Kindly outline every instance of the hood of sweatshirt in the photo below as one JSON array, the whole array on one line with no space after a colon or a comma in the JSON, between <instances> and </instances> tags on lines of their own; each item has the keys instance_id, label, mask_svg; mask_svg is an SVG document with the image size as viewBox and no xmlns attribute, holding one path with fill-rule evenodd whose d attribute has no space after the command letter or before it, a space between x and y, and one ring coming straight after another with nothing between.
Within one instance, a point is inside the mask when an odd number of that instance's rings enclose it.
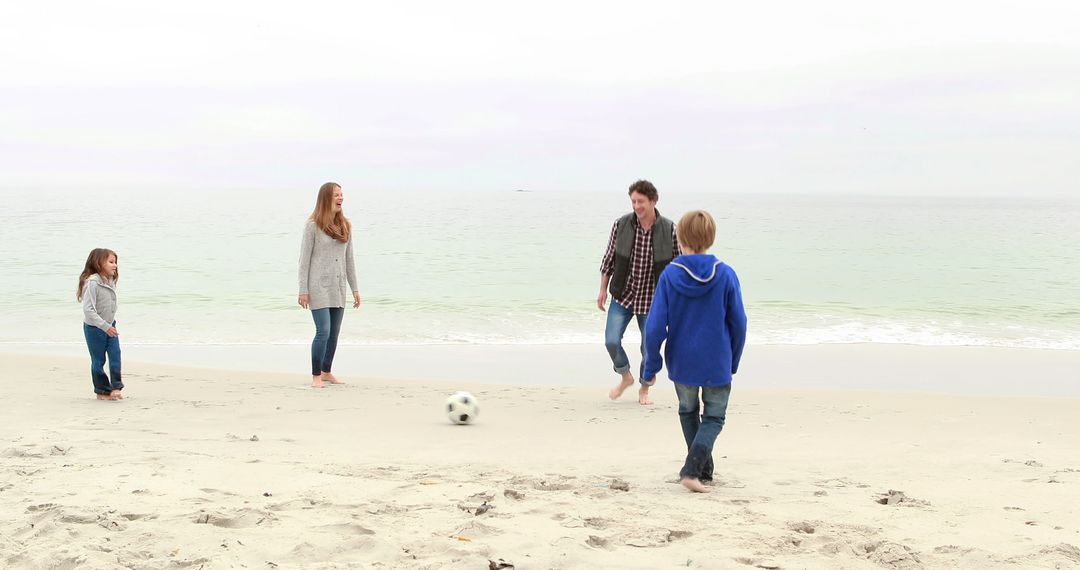
<instances>
[{"instance_id":1,"label":"hood of sweatshirt","mask_svg":"<svg viewBox=\"0 0 1080 570\"><path fill-rule=\"evenodd\" d=\"M115 289L115 281L102 277L99 273L95 273L87 277L87 281L94 281L103 286L111 289Z\"/></svg>"},{"instance_id":2,"label":"hood of sweatshirt","mask_svg":"<svg viewBox=\"0 0 1080 570\"><path fill-rule=\"evenodd\" d=\"M717 276L723 263L711 254L689 254L678 257L669 264L671 268L670 275L672 285L679 293L689 297L698 297L704 295L713 289L719 281Z\"/></svg>"}]
</instances>

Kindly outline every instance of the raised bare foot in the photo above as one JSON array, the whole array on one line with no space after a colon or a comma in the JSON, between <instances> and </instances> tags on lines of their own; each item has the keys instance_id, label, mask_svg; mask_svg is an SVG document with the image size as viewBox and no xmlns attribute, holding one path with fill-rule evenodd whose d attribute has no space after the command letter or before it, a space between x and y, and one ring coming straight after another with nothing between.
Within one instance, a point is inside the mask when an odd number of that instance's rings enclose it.
<instances>
[{"instance_id":1,"label":"raised bare foot","mask_svg":"<svg viewBox=\"0 0 1080 570\"><path fill-rule=\"evenodd\" d=\"M634 383L634 377L628 372L622 374L622 377L619 385L609 391L609 397L612 401L618 399L624 392L628 388Z\"/></svg>"},{"instance_id":2,"label":"raised bare foot","mask_svg":"<svg viewBox=\"0 0 1080 570\"><path fill-rule=\"evenodd\" d=\"M119 400L123 399L122 391L118 390L112 390L109 396L109 399L115 400Z\"/></svg>"},{"instance_id":3,"label":"raised bare foot","mask_svg":"<svg viewBox=\"0 0 1080 570\"><path fill-rule=\"evenodd\" d=\"M108 394L96 394L96 399L99 400L112 400L113 398Z\"/></svg>"},{"instance_id":4,"label":"raised bare foot","mask_svg":"<svg viewBox=\"0 0 1080 570\"><path fill-rule=\"evenodd\" d=\"M679 483L692 492L707 493L710 491L699 479L693 478L682 478Z\"/></svg>"},{"instance_id":5,"label":"raised bare foot","mask_svg":"<svg viewBox=\"0 0 1080 570\"><path fill-rule=\"evenodd\" d=\"M322 376L313 376L311 387L316 388L324 388L325 386L322 379Z\"/></svg>"},{"instance_id":6,"label":"raised bare foot","mask_svg":"<svg viewBox=\"0 0 1080 570\"><path fill-rule=\"evenodd\" d=\"M340 385L346 383L338 379L331 373L325 371L322 375L322 379L326 382L330 384Z\"/></svg>"},{"instance_id":7,"label":"raised bare foot","mask_svg":"<svg viewBox=\"0 0 1080 570\"><path fill-rule=\"evenodd\" d=\"M651 405L655 402L649 397L649 386L642 386L639 390L639 395L638 400L640 405Z\"/></svg>"}]
</instances>

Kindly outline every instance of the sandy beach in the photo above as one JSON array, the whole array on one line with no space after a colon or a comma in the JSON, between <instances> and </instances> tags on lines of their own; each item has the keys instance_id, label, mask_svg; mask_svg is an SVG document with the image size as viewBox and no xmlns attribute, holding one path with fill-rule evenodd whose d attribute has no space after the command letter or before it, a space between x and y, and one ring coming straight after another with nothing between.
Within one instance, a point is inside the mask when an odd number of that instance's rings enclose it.
<instances>
[{"instance_id":1,"label":"sandy beach","mask_svg":"<svg viewBox=\"0 0 1080 570\"><path fill-rule=\"evenodd\" d=\"M526 366L508 349L490 349L487 365L475 370L461 364L483 357L485 348L459 347L455 369L436 374L423 366L401 365L409 351L378 348L398 361L362 367L341 357L344 386L310 390L305 377L257 369L186 368L138 359L138 349L125 352L125 401L94 401L84 357L48 354L0 353L6 389L0 425L0 566L17 569L126 568L519 568L1080 568L1080 398L1068 393L1080 356L1070 351L848 346L752 347L734 389L726 428L716 443L717 480L709 494L691 494L676 483L684 452L671 383L660 381L652 407L640 407L632 397L609 402L605 387L612 381L594 347L564 356L556 347L521 348L537 358ZM451 426L441 411L447 394L467 389L481 401L481 416L472 426ZM1055 396L1017 396L1027 385L1065 388ZM544 365L554 366L560 377L546 385L535 381Z\"/></svg>"}]
</instances>

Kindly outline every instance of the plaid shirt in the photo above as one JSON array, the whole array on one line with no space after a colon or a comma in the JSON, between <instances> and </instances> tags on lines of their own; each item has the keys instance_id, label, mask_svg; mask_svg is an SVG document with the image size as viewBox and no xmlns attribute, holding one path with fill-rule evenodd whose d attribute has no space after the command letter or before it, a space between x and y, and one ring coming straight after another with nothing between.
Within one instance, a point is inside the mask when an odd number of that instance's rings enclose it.
<instances>
[{"instance_id":1,"label":"plaid shirt","mask_svg":"<svg viewBox=\"0 0 1080 570\"><path fill-rule=\"evenodd\" d=\"M613 300L637 315L647 314L651 306L656 287L657 279L654 270L652 244L652 228L646 231L641 227L636 216L631 220L636 233L630 261L630 269L627 284L621 297L613 297ZM618 224L617 219L612 228L606 251L601 264L601 273L609 276L613 275ZM673 257L683 255L677 239L676 225L672 223ZM658 210L655 215L660 216Z\"/></svg>"}]
</instances>

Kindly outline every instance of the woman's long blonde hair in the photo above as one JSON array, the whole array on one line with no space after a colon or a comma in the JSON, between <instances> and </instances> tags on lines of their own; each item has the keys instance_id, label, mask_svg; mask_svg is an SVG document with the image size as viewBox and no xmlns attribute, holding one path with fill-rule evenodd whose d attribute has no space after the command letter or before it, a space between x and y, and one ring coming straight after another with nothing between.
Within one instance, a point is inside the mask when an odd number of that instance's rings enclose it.
<instances>
[{"instance_id":1,"label":"woman's long blonde hair","mask_svg":"<svg viewBox=\"0 0 1080 570\"><path fill-rule=\"evenodd\" d=\"M351 237L351 224L342 211L334 212L334 191L341 186L334 182L327 182L320 187L315 208L309 219L313 221L320 230L339 242L348 243Z\"/></svg>"},{"instance_id":2,"label":"woman's long blonde hair","mask_svg":"<svg viewBox=\"0 0 1080 570\"><path fill-rule=\"evenodd\" d=\"M104 280L109 278L104 274L105 264L108 260L109 256L113 256L118 260L118 256L114 251L104 248L94 248L89 254L86 260L83 270L80 275L76 295L76 299L82 302L82 295L84 286L87 279L95 273L100 275ZM119 275L118 270L116 274L112 279L113 282L118 281Z\"/></svg>"}]
</instances>

